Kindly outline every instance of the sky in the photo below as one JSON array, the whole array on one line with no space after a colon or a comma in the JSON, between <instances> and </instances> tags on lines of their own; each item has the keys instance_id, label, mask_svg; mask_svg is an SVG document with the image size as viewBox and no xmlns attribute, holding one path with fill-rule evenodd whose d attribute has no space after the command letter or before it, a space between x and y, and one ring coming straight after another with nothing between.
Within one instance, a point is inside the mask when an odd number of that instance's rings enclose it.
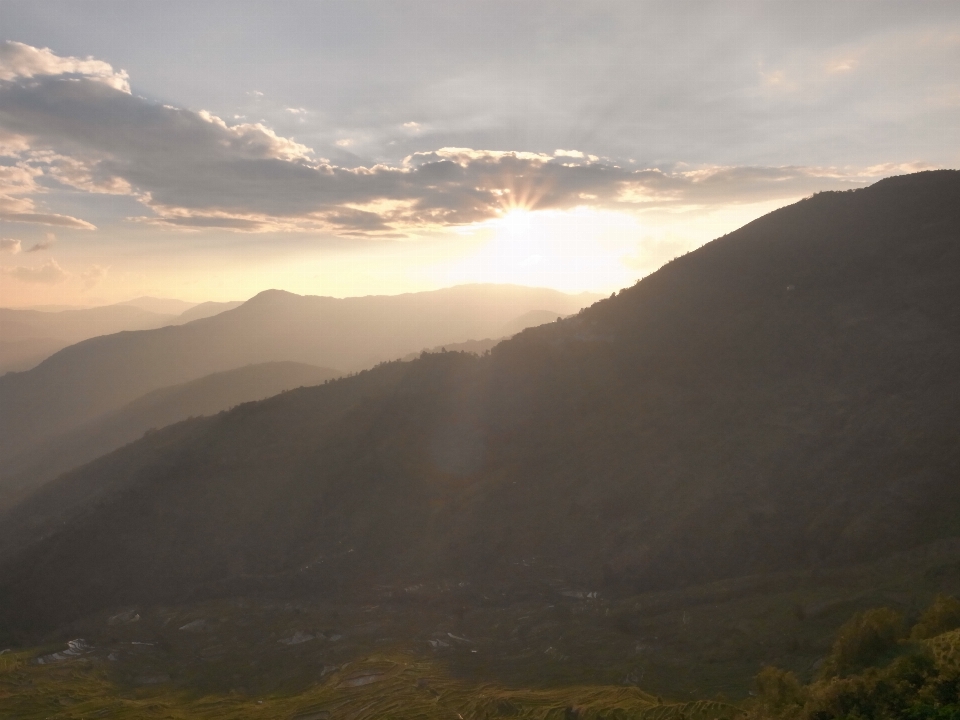
<instances>
[{"instance_id":1,"label":"sky","mask_svg":"<svg viewBox=\"0 0 960 720\"><path fill-rule=\"evenodd\" d=\"M345 296L412 292L471 282L503 282L607 293L632 284L671 259L813 192L861 187L891 175L960 165L960 3L853 0L628 2L355 0L187 2L0 0L0 306L96 305L148 295L195 301L244 299L274 286L302 294Z\"/></svg>"}]
</instances>

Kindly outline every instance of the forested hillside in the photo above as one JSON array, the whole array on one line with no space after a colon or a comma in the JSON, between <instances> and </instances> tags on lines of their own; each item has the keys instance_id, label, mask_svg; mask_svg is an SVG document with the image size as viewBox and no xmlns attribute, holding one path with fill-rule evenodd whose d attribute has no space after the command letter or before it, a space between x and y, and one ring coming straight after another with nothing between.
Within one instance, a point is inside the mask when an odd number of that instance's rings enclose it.
<instances>
[{"instance_id":1,"label":"forested hillside","mask_svg":"<svg viewBox=\"0 0 960 720\"><path fill-rule=\"evenodd\" d=\"M960 377L960 173L943 171L893 178L856 192L823 193L775 212L676 260L634 286L570 318L521 333L482 357L457 353L428 354L411 363L391 363L321 386L293 391L216 416L175 425L64 476L44 490L90 497L53 522L28 523L30 545L3 567L0 576L7 627L38 629L111 606L257 593L287 597L366 593L374 588L461 581L485 595L545 586L595 589L613 596L756 574L841 567L959 534Z\"/></svg>"}]
</instances>

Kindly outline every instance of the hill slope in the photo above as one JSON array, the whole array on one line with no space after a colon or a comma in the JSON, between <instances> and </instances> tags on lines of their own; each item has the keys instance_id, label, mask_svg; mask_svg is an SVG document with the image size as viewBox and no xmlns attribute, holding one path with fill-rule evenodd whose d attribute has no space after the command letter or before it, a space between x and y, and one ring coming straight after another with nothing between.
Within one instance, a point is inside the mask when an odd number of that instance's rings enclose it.
<instances>
[{"instance_id":1,"label":"hill slope","mask_svg":"<svg viewBox=\"0 0 960 720\"><path fill-rule=\"evenodd\" d=\"M176 321L176 315L159 313L145 308L124 304L118 304L94 308L48 312L29 309L0 308L0 373L23 371L32 367L62 348L92 337L128 330L137 330L158 328Z\"/></svg>"},{"instance_id":2,"label":"hill slope","mask_svg":"<svg viewBox=\"0 0 960 720\"><path fill-rule=\"evenodd\" d=\"M260 591L277 594L361 592L377 583L462 582L490 594L535 585L599 588L613 594L772 571L847 564L960 533L960 406L960 173L943 171L889 179L857 192L821 194L770 214L662 268L630 289L563 321L524 331L482 358L456 353L427 355L412 363L393 363L319 387L302 389L153 434L49 484L31 503L67 490L87 499L55 523L34 525L31 546L0 570L0 591L11 627L41 627L108 606Z\"/></svg>"},{"instance_id":3,"label":"hill slope","mask_svg":"<svg viewBox=\"0 0 960 720\"><path fill-rule=\"evenodd\" d=\"M502 324L529 310L548 307L573 313L596 296L571 296L552 290L504 285L474 285L398 296L374 296L342 299L295 295L277 290L264 292L234 309L181 325L140 332L125 332L89 339L58 352L30 371L0 376L0 461L129 402L146 392L248 364L289 360L351 372L439 344L492 336Z\"/></svg>"},{"instance_id":4,"label":"hill slope","mask_svg":"<svg viewBox=\"0 0 960 720\"><path fill-rule=\"evenodd\" d=\"M189 308L176 317L175 324L183 324L195 320L213 316L240 306L244 303L240 301L219 302L208 301Z\"/></svg>"}]
</instances>

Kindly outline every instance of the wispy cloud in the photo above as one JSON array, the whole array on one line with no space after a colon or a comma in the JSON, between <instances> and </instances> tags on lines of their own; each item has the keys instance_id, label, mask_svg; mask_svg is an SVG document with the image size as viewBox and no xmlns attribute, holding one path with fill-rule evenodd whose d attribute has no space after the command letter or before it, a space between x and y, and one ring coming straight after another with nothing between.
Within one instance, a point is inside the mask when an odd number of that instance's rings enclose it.
<instances>
[{"instance_id":1,"label":"wispy cloud","mask_svg":"<svg viewBox=\"0 0 960 720\"><path fill-rule=\"evenodd\" d=\"M49 250L54 244L54 241L49 240L36 243L26 250L27 253L31 253Z\"/></svg>"},{"instance_id":2,"label":"wispy cloud","mask_svg":"<svg viewBox=\"0 0 960 720\"><path fill-rule=\"evenodd\" d=\"M4 275L25 283L54 285L64 282L70 275L61 268L55 260L50 259L38 267L18 266L10 268L0 268L0 272Z\"/></svg>"},{"instance_id":3,"label":"wispy cloud","mask_svg":"<svg viewBox=\"0 0 960 720\"><path fill-rule=\"evenodd\" d=\"M45 212L37 204L33 196L45 193L46 189L37 181L44 173L43 168L36 163L28 162L25 158L39 159L42 163L42 155L38 158L34 157L27 137L11 134L7 134L6 155L0 155L0 161L5 159L11 164L0 164L0 220L43 224L53 226L83 229L94 229L93 225L81 219L61 214ZM6 111L0 108L0 125L2 125Z\"/></svg>"},{"instance_id":4,"label":"wispy cloud","mask_svg":"<svg viewBox=\"0 0 960 720\"><path fill-rule=\"evenodd\" d=\"M22 248L21 241L18 239L2 238L0 241L0 253L6 253L14 255L20 253Z\"/></svg>"},{"instance_id":5,"label":"wispy cloud","mask_svg":"<svg viewBox=\"0 0 960 720\"><path fill-rule=\"evenodd\" d=\"M84 291L90 290L101 282L107 274L109 268L94 264L87 270L80 273L80 278Z\"/></svg>"}]
</instances>

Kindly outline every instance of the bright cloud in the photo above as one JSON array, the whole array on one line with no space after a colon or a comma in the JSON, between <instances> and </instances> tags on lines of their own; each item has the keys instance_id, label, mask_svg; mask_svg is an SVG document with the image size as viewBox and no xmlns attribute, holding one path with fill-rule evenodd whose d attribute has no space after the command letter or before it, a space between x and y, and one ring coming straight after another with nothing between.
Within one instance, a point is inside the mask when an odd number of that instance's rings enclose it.
<instances>
[{"instance_id":1,"label":"bright cloud","mask_svg":"<svg viewBox=\"0 0 960 720\"><path fill-rule=\"evenodd\" d=\"M39 76L70 75L78 75L91 80L103 83L119 91L130 93L128 74L123 70L115 71L110 64L90 57L84 59L58 56L47 48L38 48L17 42L8 41L0 45L0 80L10 81L21 78L31 78Z\"/></svg>"}]
</instances>

